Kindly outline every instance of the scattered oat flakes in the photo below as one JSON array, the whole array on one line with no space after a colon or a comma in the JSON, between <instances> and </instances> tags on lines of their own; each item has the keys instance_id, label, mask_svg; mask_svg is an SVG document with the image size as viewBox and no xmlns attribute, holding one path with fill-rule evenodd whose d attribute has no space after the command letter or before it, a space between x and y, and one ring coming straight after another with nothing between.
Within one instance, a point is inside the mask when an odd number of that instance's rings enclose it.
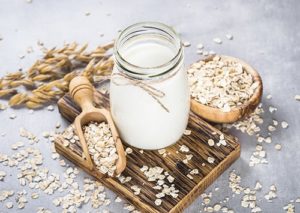
<instances>
[{"instance_id":1,"label":"scattered oat flakes","mask_svg":"<svg viewBox=\"0 0 300 213\"><path fill-rule=\"evenodd\" d=\"M59 129L61 126L60 122L57 122L55 126L56 129Z\"/></svg>"},{"instance_id":2,"label":"scattered oat flakes","mask_svg":"<svg viewBox=\"0 0 300 213\"><path fill-rule=\"evenodd\" d=\"M24 146L24 143L20 141L19 142L15 142L17 143L11 145L12 150L18 150L16 149L20 148Z\"/></svg>"},{"instance_id":3,"label":"scattered oat flakes","mask_svg":"<svg viewBox=\"0 0 300 213\"><path fill-rule=\"evenodd\" d=\"M194 177L190 174L187 174L187 177L192 180L193 178Z\"/></svg>"},{"instance_id":4,"label":"scattered oat flakes","mask_svg":"<svg viewBox=\"0 0 300 213\"><path fill-rule=\"evenodd\" d=\"M131 181L132 177L128 176L127 177L122 175L120 175L119 174L118 179L121 183L126 183Z\"/></svg>"},{"instance_id":5,"label":"scattered oat flakes","mask_svg":"<svg viewBox=\"0 0 300 213\"><path fill-rule=\"evenodd\" d=\"M265 97L269 100L272 99L272 95L270 94L269 94Z\"/></svg>"},{"instance_id":6,"label":"scattered oat flakes","mask_svg":"<svg viewBox=\"0 0 300 213\"><path fill-rule=\"evenodd\" d=\"M129 154L133 153L133 150L129 147L127 147L125 151L127 153L125 154Z\"/></svg>"},{"instance_id":7,"label":"scattered oat flakes","mask_svg":"<svg viewBox=\"0 0 300 213\"><path fill-rule=\"evenodd\" d=\"M262 186L260 182L258 181L257 181L254 189L258 191L262 189Z\"/></svg>"},{"instance_id":8,"label":"scattered oat flakes","mask_svg":"<svg viewBox=\"0 0 300 213\"><path fill-rule=\"evenodd\" d=\"M10 190L2 190L4 191L0 191L0 202L2 202L9 198L10 196L11 198L14 194L14 191Z\"/></svg>"},{"instance_id":9,"label":"scattered oat flakes","mask_svg":"<svg viewBox=\"0 0 300 213\"><path fill-rule=\"evenodd\" d=\"M9 117L11 119L15 119L17 117L16 114L12 113Z\"/></svg>"},{"instance_id":10,"label":"scattered oat flakes","mask_svg":"<svg viewBox=\"0 0 300 213\"><path fill-rule=\"evenodd\" d=\"M239 194L244 190L242 186L240 185L241 181L241 177L234 172L236 171L232 171L229 176L229 186L235 194Z\"/></svg>"},{"instance_id":11,"label":"scattered oat flakes","mask_svg":"<svg viewBox=\"0 0 300 213\"><path fill-rule=\"evenodd\" d=\"M222 44L222 40L219 38L214 38L213 41L218 44Z\"/></svg>"},{"instance_id":12,"label":"scattered oat flakes","mask_svg":"<svg viewBox=\"0 0 300 213\"><path fill-rule=\"evenodd\" d=\"M284 129L288 128L289 125L286 121L282 121L281 123L281 127Z\"/></svg>"},{"instance_id":13,"label":"scattered oat flakes","mask_svg":"<svg viewBox=\"0 0 300 213\"><path fill-rule=\"evenodd\" d=\"M142 168L139 169L143 172L147 171L149 167L144 165Z\"/></svg>"},{"instance_id":14,"label":"scattered oat flakes","mask_svg":"<svg viewBox=\"0 0 300 213\"><path fill-rule=\"evenodd\" d=\"M213 164L215 160L213 157L208 157L207 160L209 163Z\"/></svg>"},{"instance_id":15,"label":"scattered oat flakes","mask_svg":"<svg viewBox=\"0 0 300 213\"><path fill-rule=\"evenodd\" d=\"M117 196L115 199L115 202L120 203L118 202L122 202L122 199L121 198Z\"/></svg>"},{"instance_id":16,"label":"scattered oat flakes","mask_svg":"<svg viewBox=\"0 0 300 213\"><path fill-rule=\"evenodd\" d=\"M213 209L216 213L217 212L221 210L221 205L218 203L214 205Z\"/></svg>"},{"instance_id":17,"label":"scattered oat flakes","mask_svg":"<svg viewBox=\"0 0 300 213\"><path fill-rule=\"evenodd\" d=\"M12 202L8 202L5 204L6 208L10 209L13 208L13 203Z\"/></svg>"},{"instance_id":18,"label":"scattered oat flakes","mask_svg":"<svg viewBox=\"0 0 300 213\"><path fill-rule=\"evenodd\" d=\"M182 162L185 164L188 164L188 160L189 161L192 159L193 155L192 154L188 154L188 156L187 154L185 160L184 158Z\"/></svg>"},{"instance_id":19,"label":"scattered oat flakes","mask_svg":"<svg viewBox=\"0 0 300 213\"><path fill-rule=\"evenodd\" d=\"M167 179L169 182L170 183L174 182L175 178L170 175L167 177Z\"/></svg>"},{"instance_id":20,"label":"scattered oat flakes","mask_svg":"<svg viewBox=\"0 0 300 213\"><path fill-rule=\"evenodd\" d=\"M0 102L0 110L4 110L8 108L7 107L5 104L1 104Z\"/></svg>"},{"instance_id":21,"label":"scattered oat flakes","mask_svg":"<svg viewBox=\"0 0 300 213\"><path fill-rule=\"evenodd\" d=\"M254 213L262 212L262 209L260 207L256 206L257 207L252 208L251 212Z\"/></svg>"},{"instance_id":22,"label":"scattered oat flakes","mask_svg":"<svg viewBox=\"0 0 300 213\"><path fill-rule=\"evenodd\" d=\"M288 204L282 208L288 213L294 213L295 211L295 205L291 203Z\"/></svg>"},{"instance_id":23,"label":"scattered oat flakes","mask_svg":"<svg viewBox=\"0 0 300 213\"><path fill-rule=\"evenodd\" d=\"M194 169L190 171L191 176L192 175L199 174L199 170L198 169Z\"/></svg>"},{"instance_id":24,"label":"scattered oat flakes","mask_svg":"<svg viewBox=\"0 0 300 213\"><path fill-rule=\"evenodd\" d=\"M158 152L161 156L162 155L166 154L166 149L159 149Z\"/></svg>"},{"instance_id":25,"label":"scattered oat flakes","mask_svg":"<svg viewBox=\"0 0 300 213\"><path fill-rule=\"evenodd\" d=\"M203 199L203 203L204 205L208 205L210 203L212 195L211 191L210 193L206 194L206 193L201 194L201 198Z\"/></svg>"},{"instance_id":26,"label":"scattered oat flakes","mask_svg":"<svg viewBox=\"0 0 300 213\"><path fill-rule=\"evenodd\" d=\"M272 138L270 137L268 137L263 140L267 143L272 143Z\"/></svg>"},{"instance_id":27,"label":"scattered oat flakes","mask_svg":"<svg viewBox=\"0 0 300 213\"><path fill-rule=\"evenodd\" d=\"M19 131L20 136L28 139L30 144L37 143L39 140L34 134L25 129L21 127Z\"/></svg>"},{"instance_id":28,"label":"scattered oat flakes","mask_svg":"<svg viewBox=\"0 0 300 213\"><path fill-rule=\"evenodd\" d=\"M209 51L209 55L215 55L217 53L215 51L211 50Z\"/></svg>"},{"instance_id":29,"label":"scattered oat flakes","mask_svg":"<svg viewBox=\"0 0 300 213\"><path fill-rule=\"evenodd\" d=\"M28 47L26 50L27 53L29 54L33 52L33 48L32 47Z\"/></svg>"},{"instance_id":30,"label":"scattered oat flakes","mask_svg":"<svg viewBox=\"0 0 300 213\"><path fill-rule=\"evenodd\" d=\"M47 108L48 111L54 111L54 106L53 105L49 105Z\"/></svg>"},{"instance_id":31,"label":"scattered oat flakes","mask_svg":"<svg viewBox=\"0 0 300 213\"><path fill-rule=\"evenodd\" d=\"M208 142L209 146L214 146L215 143L213 139L209 139Z\"/></svg>"},{"instance_id":32,"label":"scattered oat flakes","mask_svg":"<svg viewBox=\"0 0 300 213\"><path fill-rule=\"evenodd\" d=\"M264 111L261 104L255 109L255 111L245 118L232 124L223 124L223 127L229 129L233 127L238 130L239 130L244 133L246 133L249 135L253 135L261 130L259 126L259 125L263 123L263 119L261 118L261 114L265 112Z\"/></svg>"},{"instance_id":33,"label":"scattered oat flakes","mask_svg":"<svg viewBox=\"0 0 300 213\"><path fill-rule=\"evenodd\" d=\"M39 198L39 194L36 192L35 192L31 194L31 198L34 199L38 199Z\"/></svg>"},{"instance_id":34,"label":"scattered oat flakes","mask_svg":"<svg viewBox=\"0 0 300 213\"><path fill-rule=\"evenodd\" d=\"M184 152L182 153L186 153L189 152L189 148L185 145L183 145L185 144L181 145L179 151Z\"/></svg>"},{"instance_id":35,"label":"scattered oat flakes","mask_svg":"<svg viewBox=\"0 0 300 213\"><path fill-rule=\"evenodd\" d=\"M277 108L272 106L269 106L269 112L272 113L277 111Z\"/></svg>"},{"instance_id":36,"label":"scattered oat flakes","mask_svg":"<svg viewBox=\"0 0 300 213\"><path fill-rule=\"evenodd\" d=\"M270 187L270 191L266 194L265 194L264 198L269 201L272 202L273 199L277 198L277 192L276 194L277 190L277 189L275 185L271 185Z\"/></svg>"},{"instance_id":37,"label":"scattered oat flakes","mask_svg":"<svg viewBox=\"0 0 300 213\"><path fill-rule=\"evenodd\" d=\"M202 55L203 53L203 56L208 56L209 54L209 52L207 51L203 51Z\"/></svg>"},{"instance_id":38,"label":"scattered oat flakes","mask_svg":"<svg viewBox=\"0 0 300 213\"><path fill-rule=\"evenodd\" d=\"M197 54L202 55L203 54L203 50L199 50L199 48L196 52Z\"/></svg>"},{"instance_id":39,"label":"scattered oat flakes","mask_svg":"<svg viewBox=\"0 0 300 213\"><path fill-rule=\"evenodd\" d=\"M6 175L6 172L2 171L0 171L0 181L3 181ZM0 160L0 162L1 162L1 161Z\"/></svg>"},{"instance_id":40,"label":"scattered oat flakes","mask_svg":"<svg viewBox=\"0 0 300 213\"><path fill-rule=\"evenodd\" d=\"M134 186L131 186L131 188L134 192L135 195L139 195L141 191L141 188L136 185L132 185Z\"/></svg>"},{"instance_id":41,"label":"scattered oat flakes","mask_svg":"<svg viewBox=\"0 0 300 213\"><path fill-rule=\"evenodd\" d=\"M160 206L162 202L162 200L161 199L157 199L156 198L155 203L156 206Z\"/></svg>"},{"instance_id":42,"label":"scattered oat flakes","mask_svg":"<svg viewBox=\"0 0 300 213\"><path fill-rule=\"evenodd\" d=\"M233 35L231 34L226 34L226 38L229 40L233 40Z\"/></svg>"},{"instance_id":43,"label":"scattered oat flakes","mask_svg":"<svg viewBox=\"0 0 300 213\"><path fill-rule=\"evenodd\" d=\"M184 43L183 41L183 46L186 47L192 46L191 45L191 43L187 41L185 41Z\"/></svg>"},{"instance_id":44,"label":"scattered oat flakes","mask_svg":"<svg viewBox=\"0 0 300 213\"><path fill-rule=\"evenodd\" d=\"M66 140L73 144L79 143L79 137L76 135L74 134L76 134L75 131L74 125L70 125L69 127L65 129L66 130L62 133L62 137Z\"/></svg>"},{"instance_id":45,"label":"scattered oat flakes","mask_svg":"<svg viewBox=\"0 0 300 213\"><path fill-rule=\"evenodd\" d=\"M50 133L46 131L42 133L42 136L45 138L49 138L50 134Z\"/></svg>"},{"instance_id":46,"label":"scattered oat flakes","mask_svg":"<svg viewBox=\"0 0 300 213\"><path fill-rule=\"evenodd\" d=\"M204 45L201 43L200 42L197 46L197 49L200 50L204 48Z\"/></svg>"},{"instance_id":47,"label":"scattered oat flakes","mask_svg":"<svg viewBox=\"0 0 300 213\"><path fill-rule=\"evenodd\" d=\"M268 129L270 132L274 132L276 129L274 126L270 125L269 124Z\"/></svg>"},{"instance_id":48,"label":"scattered oat flakes","mask_svg":"<svg viewBox=\"0 0 300 213\"><path fill-rule=\"evenodd\" d=\"M219 140L216 145L219 146L223 145L224 146L228 145L227 144L226 140L225 139L224 134L221 134Z\"/></svg>"},{"instance_id":49,"label":"scattered oat flakes","mask_svg":"<svg viewBox=\"0 0 300 213\"><path fill-rule=\"evenodd\" d=\"M256 148L256 152L255 150L250 158L249 166L252 167L258 164L266 164L269 162L265 159L266 155L266 152L264 151L262 146L261 145L257 145Z\"/></svg>"},{"instance_id":50,"label":"scattered oat flakes","mask_svg":"<svg viewBox=\"0 0 300 213\"><path fill-rule=\"evenodd\" d=\"M141 170L150 182L155 182L156 184L153 188L160 191L156 195L157 198L161 198L167 195L171 196L174 198L178 197L179 190L176 189L174 183L173 185L172 183L170 187L164 179L167 177L167 180L171 183L175 180L174 179L168 172L163 170L163 168L159 167L153 167L143 166L141 169Z\"/></svg>"},{"instance_id":51,"label":"scattered oat flakes","mask_svg":"<svg viewBox=\"0 0 300 213\"><path fill-rule=\"evenodd\" d=\"M124 209L129 211L130 212L134 211L135 209L136 208L132 205L126 204L128 205L125 205Z\"/></svg>"},{"instance_id":52,"label":"scattered oat flakes","mask_svg":"<svg viewBox=\"0 0 300 213\"><path fill-rule=\"evenodd\" d=\"M300 101L300 95L295 95L294 99L298 101Z\"/></svg>"},{"instance_id":53,"label":"scattered oat flakes","mask_svg":"<svg viewBox=\"0 0 300 213\"><path fill-rule=\"evenodd\" d=\"M264 140L264 138L260 136L257 137L257 142L262 143Z\"/></svg>"},{"instance_id":54,"label":"scattered oat flakes","mask_svg":"<svg viewBox=\"0 0 300 213\"><path fill-rule=\"evenodd\" d=\"M191 135L191 130L186 129L184 132L184 135Z\"/></svg>"},{"instance_id":55,"label":"scattered oat flakes","mask_svg":"<svg viewBox=\"0 0 300 213\"><path fill-rule=\"evenodd\" d=\"M275 147L276 150L280 151L282 147L280 144L276 144Z\"/></svg>"}]
</instances>

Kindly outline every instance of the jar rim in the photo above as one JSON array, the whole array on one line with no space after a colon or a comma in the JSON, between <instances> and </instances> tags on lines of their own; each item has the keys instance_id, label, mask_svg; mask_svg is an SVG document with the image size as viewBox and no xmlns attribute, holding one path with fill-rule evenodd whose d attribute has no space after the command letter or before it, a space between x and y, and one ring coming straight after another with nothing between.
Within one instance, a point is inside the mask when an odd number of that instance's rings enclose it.
<instances>
[{"instance_id":1,"label":"jar rim","mask_svg":"<svg viewBox=\"0 0 300 213\"><path fill-rule=\"evenodd\" d=\"M181 57L182 59L183 46L179 36L174 29L167 25L159 22L140 22L131 25L125 28L118 36L115 42L114 49L114 53L116 64L121 65L123 71L124 71L131 76L137 78L151 78L161 76L169 72L176 66L179 64ZM171 38L174 43L176 53L174 55L171 59L161 65L148 67L140 66L134 64L127 61L122 55L119 50L122 44L122 40L126 38L127 35L130 35L131 30L138 29L144 29L142 28L158 30L167 35ZM148 70L154 70L163 69L162 71L154 74L152 73L143 73L135 71L139 69Z\"/></svg>"}]
</instances>

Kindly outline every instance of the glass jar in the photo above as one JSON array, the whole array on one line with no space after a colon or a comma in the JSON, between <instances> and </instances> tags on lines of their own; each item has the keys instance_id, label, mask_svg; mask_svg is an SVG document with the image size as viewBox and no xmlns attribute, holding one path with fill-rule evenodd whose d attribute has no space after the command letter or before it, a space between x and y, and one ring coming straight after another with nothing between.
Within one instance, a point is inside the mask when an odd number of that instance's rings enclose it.
<instances>
[{"instance_id":1,"label":"glass jar","mask_svg":"<svg viewBox=\"0 0 300 213\"><path fill-rule=\"evenodd\" d=\"M135 147L142 149L160 149L171 145L180 139L186 128L188 121L190 106L190 100L187 76L187 72L184 68L183 61L184 57L182 44L177 34L169 27L163 24L154 22L144 22L135 24L128 27L121 33L115 42L114 51L114 59L115 63L111 78L110 91L110 95L111 113L118 130L123 141Z\"/></svg>"}]
</instances>

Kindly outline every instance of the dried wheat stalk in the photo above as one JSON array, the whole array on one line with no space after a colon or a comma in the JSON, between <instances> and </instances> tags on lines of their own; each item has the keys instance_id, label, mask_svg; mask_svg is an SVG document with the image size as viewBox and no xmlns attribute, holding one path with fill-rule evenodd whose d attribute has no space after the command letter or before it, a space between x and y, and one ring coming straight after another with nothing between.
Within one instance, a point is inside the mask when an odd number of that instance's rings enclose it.
<instances>
[{"instance_id":1,"label":"dried wheat stalk","mask_svg":"<svg viewBox=\"0 0 300 213\"><path fill-rule=\"evenodd\" d=\"M92 51L86 51L87 47L87 44L80 46L76 43L65 44L62 48L53 48L49 50L45 49L43 58L36 61L26 72L16 71L18 72L8 74L0 79L0 98L5 98L9 97L9 105L13 107L15 106L24 105L30 108L37 108L42 107L49 102L56 100L65 94L68 90L68 86L71 79L78 75L83 75L89 78L93 82L95 76L110 75L113 65L113 61L108 53L109 50L113 47L113 43L98 47ZM26 88L22 93L20 89L22 86Z\"/></svg>"}]
</instances>

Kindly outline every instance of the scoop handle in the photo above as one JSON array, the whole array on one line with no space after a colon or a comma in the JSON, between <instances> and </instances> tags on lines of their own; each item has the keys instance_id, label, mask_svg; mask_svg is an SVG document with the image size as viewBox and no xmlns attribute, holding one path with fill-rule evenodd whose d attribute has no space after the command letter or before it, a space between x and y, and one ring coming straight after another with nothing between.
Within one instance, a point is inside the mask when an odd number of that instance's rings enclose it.
<instances>
[{"instance_id":1,"label":"scoop handle","mask_svg":"<svg viewBox=\"0 0 300 213\"><path fill-rule=\"evenodd\" d=\"M69 92L76 103L81 107L82 111L91 111L95 108L93 105L93 87L89 80L86 77L82 76L78 76L74 78L73 78L70 83L69 86Z\"/></svg>"}]
</instances>

